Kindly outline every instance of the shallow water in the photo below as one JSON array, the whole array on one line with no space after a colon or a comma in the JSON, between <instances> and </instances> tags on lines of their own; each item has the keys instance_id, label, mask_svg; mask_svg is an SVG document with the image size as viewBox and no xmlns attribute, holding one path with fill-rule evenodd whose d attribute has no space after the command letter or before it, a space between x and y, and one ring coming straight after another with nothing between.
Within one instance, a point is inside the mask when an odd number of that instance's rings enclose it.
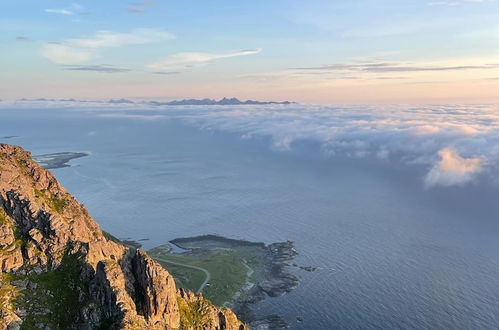
<instances>
[{"instance_id":1,"label":"shallow water","mask_svg":"<svg viewBox=\"0 0 499 330\"><path fill-rule=\"evenodd\" d=\"M269 243L286 240L293 240L299 253L297 264L318 267L316 272L293 270L303 280L296 290L280 298L268 299L255 307L262 315L273 312L284 315L294 329L376 329L399 328L458 329L490 329L499 327L499 231L497 189L484 183L459 188L427 189L420 183L425 170L417 166L397 166L374 161L324 156L313 142L305 142L292 151L273 151L267 138L242 139L235 133L200 129L179 119L143 120L136 118L100 117L86 111L44 110L0 110L0 136L19 136L2 141L23 146L35 155L67 151L88 152L90 156L70 161L72 167L52 170L65 187L84 203L102 227L120 238L144 239L145 248L154 247L174 238L213 233L225 236ZM302 323L297 322L296 316L304 317Z\"/></svg>"}]
</instances>

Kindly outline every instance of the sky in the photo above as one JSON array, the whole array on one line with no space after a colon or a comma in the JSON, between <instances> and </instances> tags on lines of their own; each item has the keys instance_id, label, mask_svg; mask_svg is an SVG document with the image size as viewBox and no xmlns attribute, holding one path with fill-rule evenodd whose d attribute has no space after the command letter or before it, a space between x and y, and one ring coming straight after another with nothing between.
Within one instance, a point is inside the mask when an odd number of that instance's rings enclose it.
<instances>
[{"instance_id":1,"label":"sky","mask_svg":"<svg viewBox=\"0 0 499 330\"><path fill-rule=\"evenodd\" d=\"M494 0L333 0L297 1L291 0L217 1L171 1L163 0L135 1L97 0L78 1L3 0L0 4L0 100L11 100L22 98L70 98L100 100L115 98L162 100L189 98L217 98L234 96L241 99L284 100L318 104L421 103L494 103L499 101L499 2Z\"/></svg>"}]
</instances>

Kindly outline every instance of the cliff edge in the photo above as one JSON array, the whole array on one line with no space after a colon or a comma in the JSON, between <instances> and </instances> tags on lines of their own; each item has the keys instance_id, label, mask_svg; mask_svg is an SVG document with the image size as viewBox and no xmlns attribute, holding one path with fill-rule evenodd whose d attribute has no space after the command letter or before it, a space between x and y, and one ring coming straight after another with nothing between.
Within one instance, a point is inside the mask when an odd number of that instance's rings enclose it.
<instances>
[{"instance_id":1,"label":"cliff edge","mask_svg":"<svg viewBox=\"0 0 499 330\"><path fill-rule=\"evenodd\" d=\"M173 277L160 265L142 251L131 249L111 239L102 231L83 206L60 185L52 174L33 161L30 154L19 147L0 143L0 329L186 329L241 330L248 329L230 309L218 308L200 295L176 288Z\"/></svg>"}]
</instances>

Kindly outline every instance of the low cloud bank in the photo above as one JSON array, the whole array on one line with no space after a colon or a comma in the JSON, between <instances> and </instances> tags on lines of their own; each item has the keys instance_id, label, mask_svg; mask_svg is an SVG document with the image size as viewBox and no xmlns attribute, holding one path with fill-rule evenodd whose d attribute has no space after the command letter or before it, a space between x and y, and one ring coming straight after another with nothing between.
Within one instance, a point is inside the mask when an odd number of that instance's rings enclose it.
<instances>
[{"instance_id":1,"label":"low cloud bank","mask_svg":"<svg viewBox=\"0 0 499 330\"><path fill-rule=\"evenodd\" d=\"M214 106L152 106L146 102L119 102L115 100L96 102L87 102L67 100L57 101L44 100L42 104L49 103L51 107L61 106L74 109L82 109L94 115L128 118L134 120L175 118L202 129L226 131L237 134L246 139L257 137L269 137L273 148L279 150L292 150L299 142L312 141L320 144L322 153L331 157L339 155L355 158L375 158L382 162L394 162L425 167L428 171L422 178L422 184L429 188L467 185L483 175L490 175L493 180L497 174L497 165L499 161L499 106L489 105L432 105L415 107L405 106L356 106L342 107L298 105ZM40 102L17 102L23 106L41 107Z\"/></svg>"},{"instance_id":2,"label":"low cloud bank","mask_svg":"<svg viewBox=\"0 0 499 330\"><path fill-rule=\"evenodd\" d=\"M383 162L396 162L409 165L417 165L426 168L428 173L421 179L426 188L457 186L469 184L486 172L493 176L499 161L499 106L469 106L458 105L454 106L390 107L337 107L303 106L243 107L226 109L216 108L193 111L185 109L176 114L189 122L205 129L222 130L240 134L242 138L265 136L271 137L272 147L279 150L292 150L299 141L314 141L320 144L323 153L332 157L339 155L355 158L375 158Z\"/></svg>"}]
</instances>

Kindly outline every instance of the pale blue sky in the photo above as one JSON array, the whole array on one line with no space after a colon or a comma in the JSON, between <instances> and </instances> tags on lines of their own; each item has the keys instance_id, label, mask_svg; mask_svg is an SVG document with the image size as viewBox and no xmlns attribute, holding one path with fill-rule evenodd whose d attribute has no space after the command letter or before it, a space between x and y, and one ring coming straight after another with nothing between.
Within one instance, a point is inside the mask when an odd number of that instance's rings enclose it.
<instances>
[{"instance_id":1,"label":"pale blue sky","mask_svg":"<svg viewBox=\"0 0 499 330\"><path fill-rule=\"evenodd\" d=\"M498 58L499 52L499 2L492 0L417 0L399 1L377 0L319 1L165 1L42 1L4 0L0 4L1 55L0 98L41 97L105 98L112 97L147 98L211 97L236 96L244 98L288 98L310 102L404 101L400 94L407 94L407 100L445 100L453 98L474 101L482 99L497 100L499 96L494 94L499 82Z\"/></svg>"}]
</instances>

